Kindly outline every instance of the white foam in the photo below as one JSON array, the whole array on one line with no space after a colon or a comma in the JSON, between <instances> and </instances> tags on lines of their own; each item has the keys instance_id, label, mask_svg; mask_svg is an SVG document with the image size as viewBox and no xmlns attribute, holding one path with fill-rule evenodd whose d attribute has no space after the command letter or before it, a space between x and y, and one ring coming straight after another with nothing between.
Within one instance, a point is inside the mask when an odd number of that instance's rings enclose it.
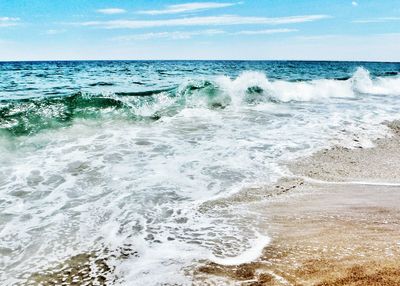
<instances>
[{"instance_id":1,"label":"white foam","mask_svg":"<svg viewBox=\"0 0 400 286\"><path fill-rule=\"evenodd\" d=\"M369 71L364 68L359 67L353 76L350 81L352 82L354 90L358 91L358 92L366 94L381 95L400 95L400 76L392 77L379 77L375 79L372 79Z\"/></svg>"},{"instance_id":2,"label":"white foam","mask_svg":"<svg viewBox=\"0 0 400 286\"><path fill-rule=\"evenodd\" d=\"M400 95L400 77L388 77L386 78L380 77L372 79L369 72L360 66L350 79L346 80L323 79L317 80L295 82L291 82L282 80L269 80L264 73L260 72L250 71L244 72L233 80L225 76L217 78L216 82L232 99L233 105L237 106L243 104L243 102L247 89L253 87L258 87L262 89L265 96L282 102L297 101L323 101L330 98L349 98L356 97L358 93L378 95Z\"/></svg>"},{"instance_id":3,"label":"white foam","mask_svg":"<svg viewBox=\"0 0 400 286\"><path fill-rule=\"evenodd\" d=\"M264 236L258 235L257 239L253 241L252 246L248 249L239 255L234 257L228 257L222 258L214 256L210 256L210 261L222 265L231 266L235 265L239 265L256 261L262 254L263 249L270 243L270 238L266 236Z\"/></svg>"},{"instance_id":4,"label":"white foam","mask_svg":"<svg viewBox=\"0 0 400 286\"><path fill-rule=\"evenodd\" d=\"M320 180L312 178L305 176L292 176L294 177L303 179L303 180L311 183L333 185L355 185L376 186L381 186L396 187L400 187L400 183L396 182L376 181L330 181Z\"/></svg>"},{"instance_id":5,"label":"white foam","mask_svg":"<svg viewBox=\"0 0 400 286\"><path fill-rule=\"evenodd\" d=\"M225 76L217 77L216 82L222 89L225 92L229 95L232 100L232 104L235 106L243 105L243 99L245 95L248 88L255 87L259 87L264 90L268 90L271 88L271 84L267 78L266 75L260 72L251 71L247 71L242 73L235 79L231 80L229 77Z\"/></svg>"}]
</instances>

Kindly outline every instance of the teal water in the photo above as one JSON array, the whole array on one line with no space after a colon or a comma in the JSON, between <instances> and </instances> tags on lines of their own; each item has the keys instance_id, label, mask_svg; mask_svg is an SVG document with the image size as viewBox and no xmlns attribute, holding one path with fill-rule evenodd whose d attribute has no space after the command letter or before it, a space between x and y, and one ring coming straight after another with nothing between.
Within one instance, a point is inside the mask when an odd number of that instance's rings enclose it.
<instances>
[{"instance_id":1,"label":"teal water","mask_svg":"<svg viewBox=\"0 0 400 286\"><path fill-rule=\"evenodd\" d=\"M163 116L174 115L200 97L204 98L209 108L222 108L230 104L232 99L218 83L213 81L213 77L220 76L238 77L243 71L258 71L265 74L271 80L283 80L289 82L297 82L326 79L340 81L348 81L361 64L370 72L372 77L396 77L399 72L399 63L344 63L322 62L204 62L45 62L23 63L0 63L0 128L14 135L29 135L44 129L68 126L75 118L98 118L105 115L134 120L156 120ZM304 98L282 98L267 87L265 91L256 83L253 87L249 81L244 97L247 103L253 104L259 101L270 101L274 102L296 100L302 101ZM145 106L156 105L159 98L164 96L173 101L167 106L162 106L152 112L143 114L139 111Z\"/></svg>"},{"instance_id":2,"label":"teal water","mask_svg":"<svg viewBox=\"0 0 400 286\"><path fill-rule=\"evenodd\" d=\"M249 257L257 245L268 242L268 235L254 222L261 214L253 213L246 202L211 206L210 201L223 198L246 188L263 186L276 180L288 172L282 163L336 144L349 147L372 146L371 139L386 135L388 131L381 123L386 120L398 119L400 100L400 63L324 62L168 61L163 62L116 61L112 62L38 62L0 63L0 283L10 285L23 280L25 275L52 265L72 255L93 250L101 252L105 249L117 252L126 245L132 246L137 253L123 261L112 261L121 280L155 284L159 282L190 283L190 277L182 271L197 261L212 259L235 261L235 257Z\"/></svg>"}]
</instances>

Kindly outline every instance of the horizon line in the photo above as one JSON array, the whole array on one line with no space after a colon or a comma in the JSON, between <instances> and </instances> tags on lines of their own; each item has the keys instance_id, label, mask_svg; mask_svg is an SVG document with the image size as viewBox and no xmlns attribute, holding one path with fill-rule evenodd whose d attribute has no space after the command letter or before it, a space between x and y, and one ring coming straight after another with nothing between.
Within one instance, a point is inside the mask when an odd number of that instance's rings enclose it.
<instances>
[{"instance_id":1,"label":"horizon line","mask_svg":"<svg viewBox=\"0 0 400 286\"><path fill-rule=\"evenodd\" d=\"M184 61L188 62L193 61L193 62L208 61L221 62L225 61L238 62L272 62L276 61L285 62L355 62L378 63L393 63L400 64L400 60L396 61L390 60L362 60L358 59L352 60L343 60L339 59L335 60L327 59L55 59L57 60L49 59L30 59L26 60L0 60L0 63L18 63L29 62L33 63L38 62L169 62L167 61L173 62Z\"/></svg>"}]
</instances>

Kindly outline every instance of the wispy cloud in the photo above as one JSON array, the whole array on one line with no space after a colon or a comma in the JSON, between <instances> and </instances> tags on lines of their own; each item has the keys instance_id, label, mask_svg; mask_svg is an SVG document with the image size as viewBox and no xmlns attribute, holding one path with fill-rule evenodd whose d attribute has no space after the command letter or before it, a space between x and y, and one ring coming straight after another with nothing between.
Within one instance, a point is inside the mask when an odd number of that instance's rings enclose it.
<instances>
[{"instance_id":1,"label":"wispy cloud","mask_svg":"<svg viewBox=\"0 0 400 286\"><path fill-rule=\"evenodd\" d=\"M356 7L357 5L358 7L358 2L354 1L351 2L352 6Z\"/></svg>"},{"instance_id":2,"label":"wispy cloud","mask_svg":"<svg viewBox=\"0 0 400 286\"><path fill-rule=\"evenodd\" d=\"M350 40L374 38L375 39L377 38L400 37L400 33L372 33L374 34L364 35L356 35L334 34L315 35L305 36L298 36L294 37L294 39L303 41L322 42L326 40L336 40L339 42L345 40Z\"/></svg>"},{"instance_id":3,"label":"wispy cloud","mask_svg":"<svg viewBox=\"0 0 400 286\"><path fill-rule=\"evenodd\" d=\"M47 35L55 35L64 33L68 30L64 29L48 29L50 30L46 30L45 33Z\"/></svg>"},{"instance_id":4,"label":"wispy cloud","mask_svg":"<svg viewBox=\"0 0 400 286\"><path fill-rule=\"evenodd\" d=\"M221 16L192 17L162 20L124 20L102 21L94 21L75 23L75 25L91 27L95 27L109 29L134 29L158 27L177 26L207 26L240 25L258 25L262 24L267 25L292 24L297 23L301 23L315 21L331 17L327 15L308 15L272 18L260 17L246 17L231 15L223 15Z\"/></svg>"},{"instance_id":5,"label":"wispy cloud","mask_svg":"<svg viewBox=\"0 0 400 286\"><path fill-rule=\"evenodd\" d=\"M322 35L318 35L302 36L298 36L294 37L295 39L303 41L317 41L330 39L335 38L339 38L344 37L344 35L334 34L326 34Z\"/></svg>"},{"instance_id":6,"label":"wispy cloud","mask_svg":"<svg viewBox=\"0 0 400 286\"><path fill-rule=\"evenodd\" d=\"M297 32L297 29L278 29L256 30L248 30L231 33L227 32L223 30L213 29L206 29L208 30L192 31L176 31L160 32L156 32L137 34L125 36L114 37L112 40L117 41L147 40L152 39L161 39L161 38L177 40L184 39L189 39L195 36L211 36L224 34L229 36L240 35L265 35L281 33Z\"/></svg>"},{"instance_id":7,"label":"wispy cloud","mask_svg":"<svg viewBox=\"0 0 400 286\"><path fill-rule=\"evenodd\" d=\"M364 24L367 23L382 23L396 21L400 21L400 17L380 17L380 18L362 19L351 21L354 23Z\"/></svg>"},{"instance_id":8,"label":"wispy cloud","mask_svg":"<svg viewBox=\"0 0 400 286\"><path fill-rule=\"evenodd\" d=\"M210 36L222 34L226 33L226 32L222 30L208 29L210 30L190 31L181 31L163 32L147 33L124 36L122 36L113 38L113 40L120 41L143 40L166 38L175 40L184 39L189 39L193 37L194 36Z\"/></svg>"},{"instance_id":9,"label":"wispy cloud","mask_svg":"<svg viewBox=\"0 0 400 286\"><path fill-rule=\"evenodd\" d=\"M137 13L151 15L176 14L178 13L195 12L205 10L221 8L233 6L241 3L242 2L232 3L228 2L222 3L224 2L194 2L192 3L188 3L172 5L167 6L163 9L159 10L148 10L140 11Z\"/></svg>"},{"instance_id":10,"label":"wispy cloud","mask_svg":"<svg viewBox=\"0 0 400 286\"><path fill-rule=\"evenodd\" d=\"M119 8L106 8L104 9L98 9L97 12L103 14L110 15L121 14L126 13L126 10Z\"/></svg>"},{"instance_id":11,"label":"wispy cloud","mask_svg":"<svg viewBox=\"0 0 400 286\"><path fill-rule=\"evenodd\" d=\"M299 30L295 29L289 29L283 28L285 29L274 29L258 30L254 30L240 31L234 34L245 35L266 35L270 34L285 33L296 32Z\"/></svg>"},{"instance_id":12,"label":"wispy cloud","mask_svg":"<svg viewBox=\"0 0 400 286\"><path fill-rule=\"evenodd\" d=\"M3 27L9 27L18 25L20 20L19 18L7 17L0 17L0 28Z\"/></svg>"}]
</instances>

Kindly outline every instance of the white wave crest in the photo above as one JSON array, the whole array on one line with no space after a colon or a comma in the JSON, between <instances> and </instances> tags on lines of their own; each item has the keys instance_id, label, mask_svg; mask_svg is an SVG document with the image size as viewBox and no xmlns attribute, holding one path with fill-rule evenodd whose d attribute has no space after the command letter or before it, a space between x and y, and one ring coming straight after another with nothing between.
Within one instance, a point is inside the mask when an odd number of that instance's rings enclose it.
<instances>
[{"instance_id":1,"label":"white wave crest","mask_svg":"<svg viewBox=\"0 0 400 286\"><path fill-rule=\"evenodd\" d=\"M274 100L283 102L296 101L313 101L324 100L330 98L350 98L355 97L360 94L383 95L400 95L400 77L384 77L372 78L366 69L359 67L352 77L347 80L324 79L296 82L292 82L281 80L272 81L268 79L264 73L252 71L248 71L243 73L233 80L226 76L220 77L216 81L220 88L231 97L233 105L238 105L243 102L246 91L250 88L257 87L261 89L264 95Z\"/></svg>"},{"instance_id":2,"label":"white wave crest","mask_svg":"<svg viewBox=\"0 0 400 286\"><path fill-rule=\"evenodd\" d=\"M400 95L400 76L392 77L379 77L372 79L369 71L364 68L359 67L353 76L350 80L352 83L354 91L365 94L380 95Z\"/></svg>"}]
</instances>

